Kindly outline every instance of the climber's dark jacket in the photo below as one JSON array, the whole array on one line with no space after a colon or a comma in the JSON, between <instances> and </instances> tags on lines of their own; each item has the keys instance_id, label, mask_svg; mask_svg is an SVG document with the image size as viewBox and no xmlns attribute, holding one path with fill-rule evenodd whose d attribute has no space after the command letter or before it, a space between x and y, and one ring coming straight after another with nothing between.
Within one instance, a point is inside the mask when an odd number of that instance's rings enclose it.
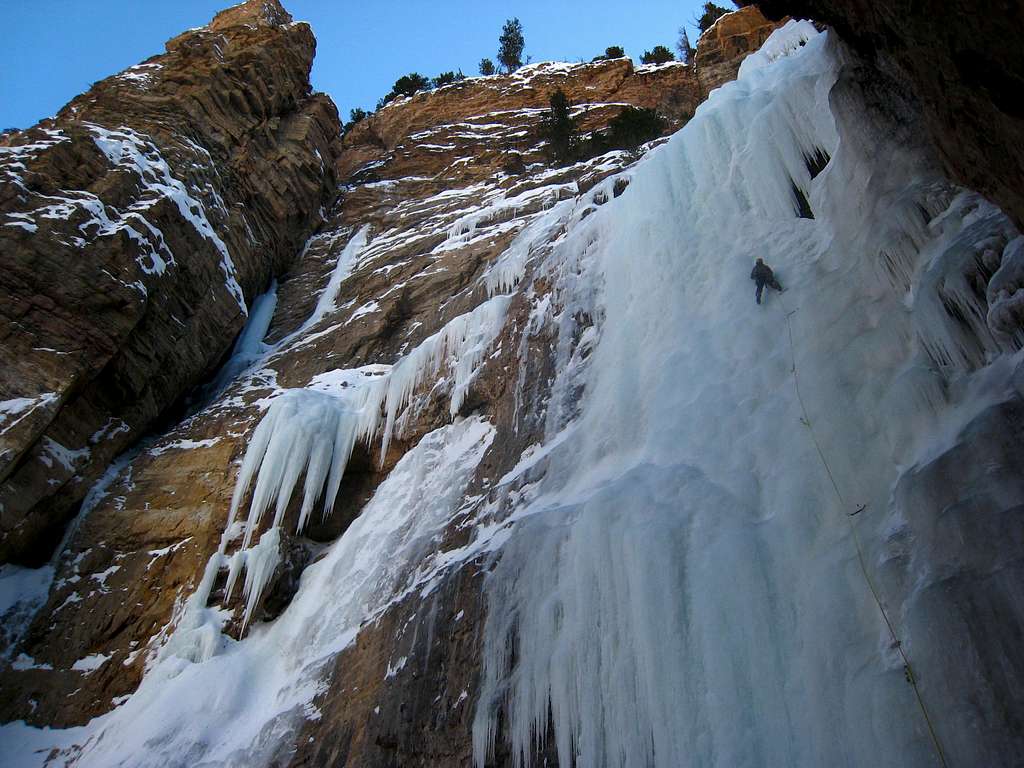
<instances>
[{"instance_id":1,"label":"climber's dark jacket","mask_svg":"<svg viewBox=\"0 0 1024 768\"><path fill-rule=\"evenodd\" d=\"M778 291L782 291L781 285L777 281L771 268L762 262L756 264L751 272L750 279L755 280L756 286L755 297L757 305L761 303L763 290L766 285Z\"/></svg>"},{"instance_id":2,"label":"climber's dark jacket","mask_svg":"<svg viewBox=\"0 0 1024 768\"><path fill-rule=\"evenodd\" d=\"M763 263L755 264L755 265L751 273L750 278L755 281L760 285L771 284L775 281L772 269Z\"/></svg>"}]
</instances>

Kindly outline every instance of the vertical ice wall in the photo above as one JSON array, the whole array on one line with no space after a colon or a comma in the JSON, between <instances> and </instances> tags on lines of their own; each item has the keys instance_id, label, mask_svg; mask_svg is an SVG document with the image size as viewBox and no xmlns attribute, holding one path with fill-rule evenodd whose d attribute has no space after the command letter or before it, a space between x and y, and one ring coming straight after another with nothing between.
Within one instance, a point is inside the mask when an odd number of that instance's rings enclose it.
<instances>
[{"instance_id":1,"label":"vertical ice wall","mask_svg":"<svg viewBox=\"0 0 1024 768\"><path fill-rule=\"evenodd\" d=\"M535 484L519 507L489 581L483 681L473 729L476 765L485 765L497 739L505 740L516 765L529 765L550 733L561 766L935 765L938 759L918 703L858 565L846 515L867 504L855 521L867 543L867 567L879 576L885 534L899 525L888 499L902 467L933 450L958 412L948 401L947 381L985 362L984 351L967 355L955 313L935 313L926 274L937 269L952 286L964 250L1007 241L1007 220L978 197L949 188L917 153L870 120L838 84L842 55L808 23L791 22L744 64L738 81L717 91L686 128L641 163L625 196L598 211L553 253L547 266L601 323L586 373L581 415L567 424L550 424L542 460L508 482ZM755 306L749 272L756 256L773 266L786 290ZM910 657L944 638L904 632L902 594L891 594L889 609ZM979 403L1006 395L997 383L975 395ZM571 281L597 274L597 296ZM806 410L793 389L792 366L799 370ZM593 262L582 272L562 269L567 261ZM939 351L957 368L946 371L934 358ZM841 506L827 472L852 506ZM812 427L828 463L827 469L812 442Z\"/></svg>"}]
</instances>

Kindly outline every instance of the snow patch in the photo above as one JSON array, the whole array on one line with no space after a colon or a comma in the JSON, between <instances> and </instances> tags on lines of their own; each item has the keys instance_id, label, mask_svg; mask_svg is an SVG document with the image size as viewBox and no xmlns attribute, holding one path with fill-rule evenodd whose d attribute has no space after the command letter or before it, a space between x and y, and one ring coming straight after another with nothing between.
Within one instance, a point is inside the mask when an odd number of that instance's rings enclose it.
<instances>
[{"instance_id":1,"label":"snow patch","mask_svg":"<svg viewBox=\"0 0 1024 768\"><path fill-rule=\"evenodd\" d=\"M82 672L87 675L95 671L105 664L112 656L108 654L106 655L97 653L82 658L75 661L71 668L72 670Z\"/></svg>"}]
</instances>

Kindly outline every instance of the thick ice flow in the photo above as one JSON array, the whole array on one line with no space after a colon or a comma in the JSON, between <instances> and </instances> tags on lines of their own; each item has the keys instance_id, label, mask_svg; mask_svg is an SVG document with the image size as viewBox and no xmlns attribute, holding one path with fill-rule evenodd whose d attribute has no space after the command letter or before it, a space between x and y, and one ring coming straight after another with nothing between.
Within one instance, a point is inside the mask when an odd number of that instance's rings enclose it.
<instances>
[{"instance_id":1,"label":"thick ice flow","mask_svg":"<svg viewBox=\"0 0 1024 768\"><path fill-rule=\"evenodd\" d=\"M530 480L530 493L507 496L511 514L489 581L483 681L474 722L475 764L485 766L497 740L505 741L516 765L534 765L550 733L560 766L698 766L935 765L936 754L921 712L858 564L843 508L828 477L831 471L844 499L868 508L854 520L868 546L867 566L882 585L886 533L900 527L889 493L904 467L935 453L957 419L947 385L1013 345L991 337L980 302L961 277L965 267L1007 247L1005 304L1015 301L1016 255L1007 219L975 195L950 188L920 157L874 125L850 92L836 87L843 55L808 23L790 22L744 63L740 79L718 90L683 130L637 165L627 194L602 207L554 249L545 264L567 302L559 318L582 312L598 318L592 353L585 365L558 365L562 378L575 376L586 385L578 416L548 423L547 444L501 482L515 488ZM905 631L902 593L883 594L910 658L943 639ZM748 275L757 256L773 266L787 293L770 292L758 307ZM972 408L1005 395L1006 385L976 386ZM919 670L926 702L943 669ZM798 401L791 376L796 365L807 410ZM808 425L812 426L829 465L819 459ZM923 583L939 578L924 570L912 575ZM596 294L572 281L597 281Z\"/></svg>"}]
</instances>

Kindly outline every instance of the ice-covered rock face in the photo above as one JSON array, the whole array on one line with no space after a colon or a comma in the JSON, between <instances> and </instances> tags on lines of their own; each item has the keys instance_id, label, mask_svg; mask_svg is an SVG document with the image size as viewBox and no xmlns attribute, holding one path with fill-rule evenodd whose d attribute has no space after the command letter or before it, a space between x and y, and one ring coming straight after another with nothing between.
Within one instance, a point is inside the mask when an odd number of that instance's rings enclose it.
<instances>
[{"instance_id":1,"label":"ice-covered rock face","mask_svg":"<svg viewBox=\"0 0 1024 768\"><path fill-rule=\"evenodd\" d=\"M902 2L880 6L855 0L760 0L759 5L771 18L808 17L833 27L848 44L863 53L877 77L897 79L896 88L913 93L922 130L936 147L950 178L985 195L1004 209L1019 229L1024 227L1024 123L1020 95L1024 89L1024 48L1011 42L1024 26L1024 5L996 0L950 0L925 6Z\"/></svg>"},{"instance_id":2,"label":"ice-covered rock face","mask_svg":"<svg viewBox=\"0 0 1024 768\"><path fill-rule=\"evenodd\" d=\"M925 711L951 764L1015 764L1021 747L1012 720L1019 672L1011 652L1021 613L1015 512L1022 496L1013 302L1019 239L999 210L945 181L890 104L879 103L842 47L808 23L792 22L743 64L740 80L717 91L686 128L639 160L620 152L561 170L530 165L513 175L493 172L493 158L535 113L465 115L397 138L356 171L329 223L308 242L297 268L254 307L234 354L182 423L114 466L88 498L45 607L16 650L6 711L31 720L0 727L14 764L35 765L53 749L76 765L722 765L935 764ZM148 612L117 611L110 630L69 631L75 612L142 603L152 590L162 603ZM755 305L749 269L757 256L771 264L786 290ZM24 585L17 630L40 599L39 579L17 571L3 582ZM918 683L918 701L867 580L877 592ZM406 107L425 120L429 97L387 109L390 132ZM64 655L44 637L56 616ZM525 73L571 78L572 66ZM101 702L85 718L75 696ZM406 174L421 159L430 173ZM75 458L54 448L54 463Z\"/></svg>"}]
</instances>

